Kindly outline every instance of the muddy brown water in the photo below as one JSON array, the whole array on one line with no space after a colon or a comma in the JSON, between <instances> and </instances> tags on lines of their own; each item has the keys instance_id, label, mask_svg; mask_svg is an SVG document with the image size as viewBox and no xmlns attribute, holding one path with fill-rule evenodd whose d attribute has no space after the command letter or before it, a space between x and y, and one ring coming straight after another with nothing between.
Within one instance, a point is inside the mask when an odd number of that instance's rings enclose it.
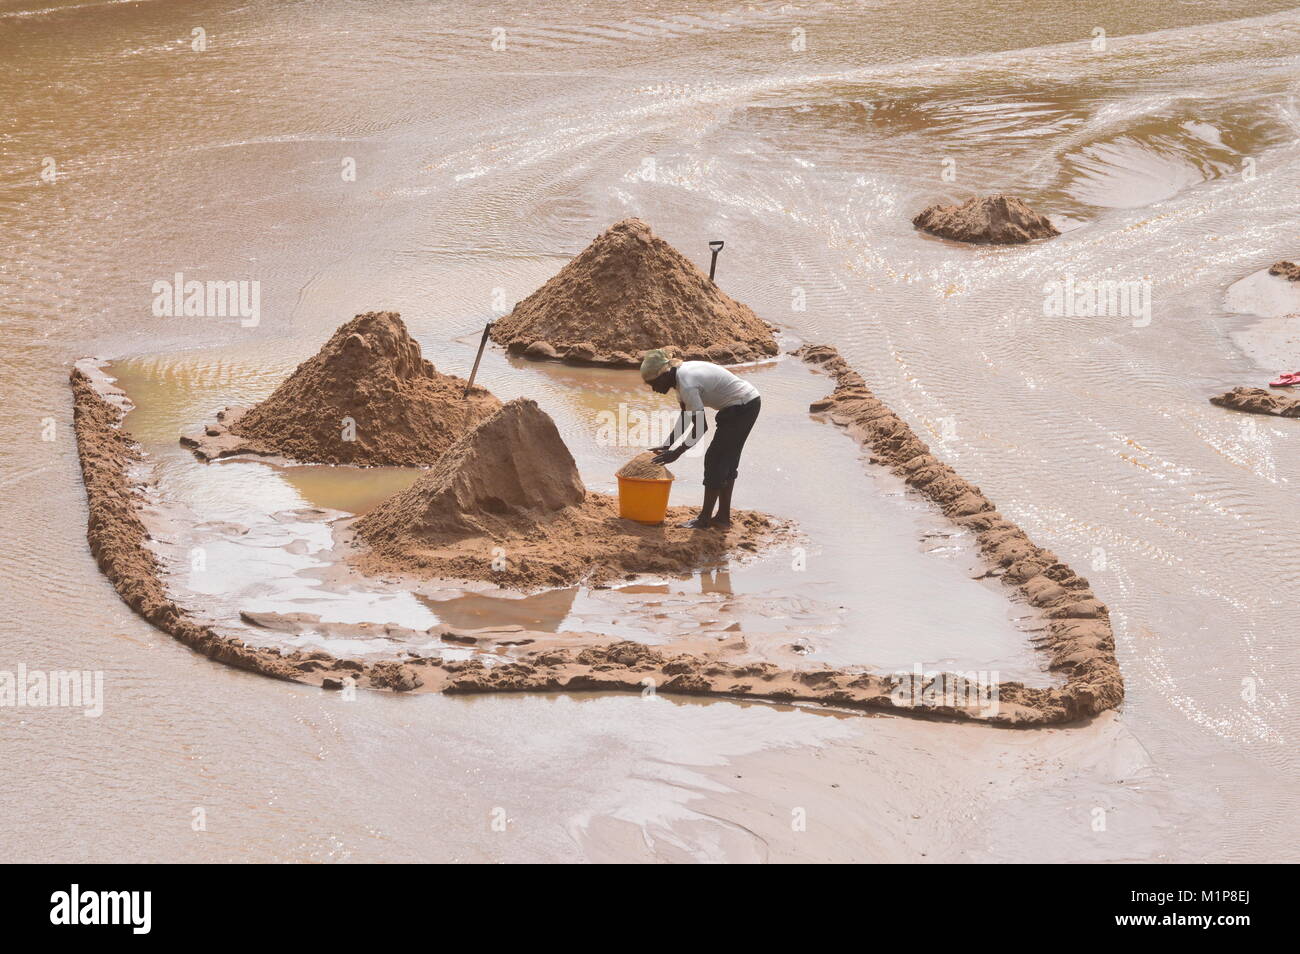
<instances>
[{"instance_id":1,"label":"muddy brown water","mask_svg":"<svg viewBox=\"0 0 1300 954\"><path fill-rule=\"evenodd\" d=\"M1295 51L1300 19L1285 3L889 3L871 6L747 4L686 13L676 4L524 4L492 23L469 10L420 4L284 4L34 3L0 3L0 222L11 242L0 272L4 381L0 665L105 671L104 715L28 707L0 709L0 745L16 766L0 788L0 845L16 860L728 859L1294 860L1297 719L1286 698L1299 667L1289 630L1300 574L1297 432L1291 423L1237 418L1206 403L1208 394L1270 378L1293 351L1284 317L1226 299L1229 287L1297 249ZM1128 694L1123 711L1081 728L1024 733L733 704L603 697L410 699L364 694L355 702L222 669L150 629L120 602L89 559L64 380L71 360L89 353L113 359L138 406L131 424L155 453L169 493L198 507L224 571L218 586L177 578L215 616L251 599L315 601L313 521L291 518L223 539L250 511L363 510L412 477L400 470L366 475L240 463L202 469L172 446L174 426L268 390L348 315L378 307L401 311L435 364L465 374L482 321L535 288L611 221L633 213L705 266L708 238L725 238L718 282L799 340L831 340L928 442L1030 533L1085 573L1112 608ZM799 518L814 541L804 587L770 563L613 593L567 591L496 608L489 593L384 594L393 613L452 621L497 616L541 628L636 627L651 602L672 627L736 622L777 653L795 622L815 624L814 649L882 666L919 657L1034 670L1005 599L964 576L960 543L931 537L927 514L862 471L851 443L827 427L780 428L749 453L751 504ZM643 395L603 372L515 365L492 353L479 374L500 396L533 395L557 417L590 485L600 490L629 452L597 443L593 415ZM1061 220L1062 238L1024 249L963 249L915 234L907 222L927 202L1012 190ZM192 279L261 282L257 327L226 317L154 317L152 284L182 271ZM1151 279L1151 318L1045 316L1044 285L1065 280ZM752 374L787 419L822 383L786 362ZM871 610L872 628L849 628L839 606ZM808 831L791 834L794 807L808 808Z\"/></svg>"}]
</instances>

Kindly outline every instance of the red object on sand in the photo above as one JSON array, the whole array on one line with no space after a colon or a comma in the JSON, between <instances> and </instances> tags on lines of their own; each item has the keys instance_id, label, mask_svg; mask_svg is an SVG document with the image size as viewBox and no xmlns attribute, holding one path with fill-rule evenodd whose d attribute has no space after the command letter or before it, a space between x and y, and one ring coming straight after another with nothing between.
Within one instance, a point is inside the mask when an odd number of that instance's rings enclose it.
<instances>
[{"instance_id":1,"label":"red object on sand","mask_svg":"<svg viewBox=\"0 0 1300 954\"><path fill-rule=\"evenodd\" d=\"M1300 372L1291 372L1281 374L1278 378L1273 381L1269 382L1270 387L1286 387L1300 385Z\"/></svg>"}]
</instances>

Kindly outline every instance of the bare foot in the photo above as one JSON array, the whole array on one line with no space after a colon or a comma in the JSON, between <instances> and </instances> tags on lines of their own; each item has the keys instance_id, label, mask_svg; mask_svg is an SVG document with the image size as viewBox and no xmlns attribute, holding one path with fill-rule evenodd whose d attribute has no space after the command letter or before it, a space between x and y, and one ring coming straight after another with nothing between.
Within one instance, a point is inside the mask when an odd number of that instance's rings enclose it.
<instances>
[{"instance_id":1,"label":"bare foot","mask_svg":"<svg viewBox=\"0 0 1300 954\"><path fill-rule=\"evenodd\" d=\"M702 517L697 518L678 525L682 528L699 530L710 529L713 525L710 520Z\"/></svg>"},{"instance_id":2,"label":"bare foot","mask_svg":"<svg viewBox=\"0 0 1300 954\"><path fill-rule=\"evenodd\" d=\"M710 522L711 527L728 531L732 528L732 522L728 519L713 518Z\"/></svg>"}]
</instances>

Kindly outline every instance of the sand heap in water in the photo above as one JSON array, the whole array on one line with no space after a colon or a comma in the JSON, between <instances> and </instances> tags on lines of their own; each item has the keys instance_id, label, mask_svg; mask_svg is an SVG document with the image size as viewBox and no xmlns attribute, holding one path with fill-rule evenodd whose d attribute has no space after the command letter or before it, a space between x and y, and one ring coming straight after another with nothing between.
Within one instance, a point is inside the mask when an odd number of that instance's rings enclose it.
<instances>
[{"instance_id":1,"label":"sand heap in water","mask_svg":"<svg viewBox=\"0 0 1300 954\"><path fill-rule=\"evenodd\" d=\"M634 218L617 222L538 290L517 305L511 314L493 324L492 339L514 353L538 359L562 359L570 363L636 366L647 349L674 347L682 359L702 359L730 365L777 355L778 349L770 327L749 308L726 295L692 262L652 232L647 223Z\"/></svg>"},{"instance_id":2,"label":"sand heap in water","mask_svg":"<svg viewBox=\"0 0 1300 954\"><path fill-rule=\"evenodd\" d=\"M403 573L426 578L493 581L505 586L528 588L570 585L581 580L600 581L643 573L673 575L722 562L729 549L755 550L760 540L778 527L778 522L753 512L733 512L733 530L692 531L675 526L694 514L686 508L670 508L666 525L646 526L620 518L614 497L586 492L573 459L551 419L532 399L513 399L457 442L427 474L356 522L351 529L365 549L356 559L364 572L379 574Z\"/></svg>"},{"instance_id":3,"label":"sand heap in water","mask_svg":"<svg viewBox=\"0 0 1300 954\"><path fill-rule=\"evenodd\" d=\"M621 477L646 480L654 480L673 479L674 475L664 466L654 462L655 454L651 452L645 452L634 457L617 472L617 476Z\"/></svg>"},{"instance_id":4,"label":"sand heap in water","mask_svg":"<svg viewBox=\"0 0 1300 954\"><path fill-rule=\"evenodd\" d=\"M1275 263L1269 267L1268 272L1270 275L1279 276L1293 282L1300 281L1300 266L1287 260L1283 260Z\"/></svg>"},{"instance_id":5,"label":"sand heap in water","mask_svg":"<svg viewBox=\"0 0 1300 954\"><path fill-rule=\"evenodd\" d=\"M452 447L432 470L411 486L381 505L357 525L358 535L372 542L418 538L426 540L476 534L507 535L530 526L553 511L581 504L587 495L575 463L551 418L529 399L517 399L508 403Z\"/></svg>"},{"instance_id":6,"label":"sand heap in water","mask_svg":"<svg viewBox=\"0 0 1300 954\"><path fill-rule=\"evenodd\" d=\"M958 206L933 205L912 219L915 227L942 237L964 242L988 244L1018 244L1061 234L1048 219L1014 196L1000 194L973 198Z\"/></svg>"},{"instance_id":7,"label":"sand heap in water","mask_svg":"<svg viewBox=\"0 0 1300 954\"><path fill-rule=\"evenodd\" d=\"M359 315L340 327L316 355L301 364L266 400L248 409L229 408L218 415L218 423L180 440L205 459L248 453L280 455L304 462L369 466L392 465L427 466L433 464L454 441L501 406L487 390L475 387L466 396L464 379L440 373L421 354L420 345L409 335L397 312L375 312Z\"/></svg>"},{"instance_id":8,"label":"sand heap in water","mask_svg":"<svg viewBox=\"0 0 1300 954\"><path fill-rule=\"evenodd\" d=\"M1226 408L1250 413L1271 415L1290 418L1300 417L1300 399L1273 392L1261 388L1237 387L1226 393L1210 398L1210 403Z\"/></svg>"}]
</instances>

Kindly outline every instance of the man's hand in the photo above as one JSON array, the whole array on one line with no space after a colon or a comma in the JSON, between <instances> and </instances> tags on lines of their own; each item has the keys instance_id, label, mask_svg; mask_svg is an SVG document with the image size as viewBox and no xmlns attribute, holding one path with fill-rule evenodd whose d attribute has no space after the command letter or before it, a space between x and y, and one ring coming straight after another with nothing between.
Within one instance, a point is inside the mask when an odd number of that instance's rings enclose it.
<instances>
[{"instance_id":1,"label":"man's hand","mask_svg":"<svg viewBox=\"0 0 1300 954\"><path fill-rule=\"evenodd\" d=\"M652 462L659 465L665 465L675 462L685 451L681 448L676 449L656 448L651 448L652 452L657 452Z\"/></svg>"}]
</instances>

